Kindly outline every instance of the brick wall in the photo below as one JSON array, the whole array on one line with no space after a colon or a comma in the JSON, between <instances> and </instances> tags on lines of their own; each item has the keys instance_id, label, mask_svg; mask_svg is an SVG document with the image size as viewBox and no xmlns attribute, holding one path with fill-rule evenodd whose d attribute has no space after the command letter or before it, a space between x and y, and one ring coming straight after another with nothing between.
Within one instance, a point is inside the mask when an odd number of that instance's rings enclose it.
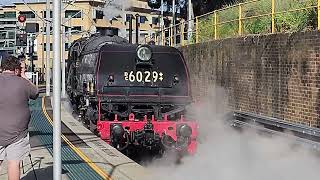
<instances>
[{"instance_id":1,"label":"brick wall","mask_svg":"<svg viewBox=\"0 0 320 180\"><path fill-rule=\"evenodd\" d=\"M192 45L181 48L187 62L191 76L193 95L196 101L208 95L208 89L214 86L220 86L224 87L229 97L229 102L232 109L255 113L277 118L292 122L304 124L316 127L320 127L320 37L320 33L316 32L303 32L291 34L277 34L258 36L251 36L247 37L214 41L205 43Z\"/></svg>"}]
</instances>

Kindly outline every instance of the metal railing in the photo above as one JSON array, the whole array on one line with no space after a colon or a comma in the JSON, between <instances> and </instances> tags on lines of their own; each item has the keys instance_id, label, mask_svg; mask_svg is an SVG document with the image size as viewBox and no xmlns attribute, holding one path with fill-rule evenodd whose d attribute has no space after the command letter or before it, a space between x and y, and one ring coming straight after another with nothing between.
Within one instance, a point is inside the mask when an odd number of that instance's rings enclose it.
<instances>
[{"instance_id":1,"label":"metal railing","mask_svg":"<svg viewBox=\"0 0 320 180\"><path fill-rule=\"evenodd\" d=\"M258 34L265 34L283 32L293 32L311 30L320 30L320 0L251 0L207 13L196 17L190 21L183 21L173 26L167 27L160 31L156 32L154 36L148 36L140 43L148 43L153 40L157 45L177 46L181 46L213 40L235 37ZM188 32L188 26L193 27L191 32Z\"/></svg>"},{"instance_id":2,"label":"metal railing","mask_svg":"<svg viewBox=\"0 0 320 180\"><path fill-rule=\"evenodd\" d=\"M39 73L37 72L27 72L25 73L27 77L30 81L32 81L38 88L39 84Z\"/></svg>"}]
</instances>

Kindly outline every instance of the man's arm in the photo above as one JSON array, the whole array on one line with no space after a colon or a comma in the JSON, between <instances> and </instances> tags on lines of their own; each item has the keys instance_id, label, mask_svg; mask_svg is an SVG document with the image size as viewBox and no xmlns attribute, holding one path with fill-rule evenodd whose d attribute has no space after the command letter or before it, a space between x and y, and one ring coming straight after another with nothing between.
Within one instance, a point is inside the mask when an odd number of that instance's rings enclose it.
<instances>
[{"instance_id":1,"label":"man's arm","mask_svg":"<svg viewBox=\"0 0 320 180\"><path fill-rule=\"evenodd\" d=\"M21 77L28 81L29 93L29 98L34 100L38 98L39 94L38 87L37 89L36 85L32 84L34 83L32 82L26 77L24 73L23 74L22 72Z\"/></svg>"}]
</instances>

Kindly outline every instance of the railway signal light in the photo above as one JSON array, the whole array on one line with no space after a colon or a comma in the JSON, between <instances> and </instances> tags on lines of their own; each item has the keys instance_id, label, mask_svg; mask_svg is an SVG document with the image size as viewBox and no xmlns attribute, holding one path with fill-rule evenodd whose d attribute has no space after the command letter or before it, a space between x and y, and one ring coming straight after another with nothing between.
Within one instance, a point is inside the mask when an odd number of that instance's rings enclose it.
<instances>
[{"instance_id":1,"label":"railway signal light","mask_svg":"<svg viewBox=\"0 0 320 180\"><path fill-rule=\"evenodd\" d=\"M26 20L26 16L24 15L20 15L18 16L18 20L20 23L24 23Z\"/></svg>"}]
</instances>

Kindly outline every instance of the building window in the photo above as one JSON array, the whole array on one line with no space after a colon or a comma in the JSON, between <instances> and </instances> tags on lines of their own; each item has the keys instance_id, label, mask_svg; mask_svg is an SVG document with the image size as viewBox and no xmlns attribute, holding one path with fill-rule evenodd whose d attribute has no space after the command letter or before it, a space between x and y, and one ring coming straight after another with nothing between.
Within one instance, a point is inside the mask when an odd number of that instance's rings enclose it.
<instances>
[{"instance_id":1,"label":"building window","mask_svg":"<svg viewBox=\"0 0 320 180\"><path fill-rule=\"evenodd\" d=\"M68 17L77 18L82 18L82 14L81 11L75 10L66 10L65 13L65 18L70 18Z\"/></svg>"},{"instance_id":2,"label":"building window","mask_svg":"<svg viewBox=\"0 0 320 180\"><path fill-rule=\"evenodd\" d=\"M15 36L15 32L8 32L8 38L11 39L15 39L16 37Z\"/></svg>"},{"instance_id":3,"label":"building window","mask_svg":"<svg viewBox=\"0 0 320 180\"><path fill-rule=\"evenodd\" d=\"M46 11L42 11L43 16L41 17L46 18ZM54 17L53 16L53 11L50 10L50 18Z\"/></svg>"},{"instance_id":4,"label":"building window","mask_svg":"<svg viewBox=\"0 0 320 180\"><path fill-rule=\"evenodd\" d=\"M74 33L80 33L82 30L82 26L75 26L71 28L71 32Z\"/></svg>"},{"instance_id":5,"label":"building window","mask_svg":"<svg viewBox=\"0 0 320 180\"><path fill-rule=\"evenodd\" d=\"M146 16L140 16L140 23L145 23L147 20Z\"/></svg>"},{"instance_id":6,"label":"building window","mask_svg":"<svg viewBox=\"0 0 320 180\"><path fill-rule=\"evenodd\" d=\"M35 14L31 11L24 11L22 12L21 10L20 15L22 15L26 16L26 19L30 18L29 19L35 18Z\"/></svg>"},{"instance_id":7,"label":"building window","mask_svg":"<svg viewBox=\"0 0 320 180\"><path fill-rule=\"evenodd\" d=\"M0 24L16 24L16 22L14 21L0 21Z\"/></svg>"},{"instance_id":8,"label":"building window","mask_svg":"<svg viewBox=\"0 0 320 180\"><path fill-rule=\"evenodd\" d=\"M71 33L74 34L81 33L82 31L82 26L74 26L72 27L71 28ZM65 26L65 32L68 32L69 27Z\"/></svg>"},{"instance_id":9,"label":"building window","mask_svg":"<svg viewBox=\"0 0 320 180\"><path fill-rule=\"evenodd\" d=\"M50 34L54 33L53 32L53 28L54 27L50 26ZM44 28L44 32L46 33L46 25Z\"/></svg>"},{"instance_id":10,"label":"building window","mask_svg":"<svg viewBox=\"0 0 320 180\"><path fill-rule=\"evenodd\" d=\"M157 17L152 17L152 24L157 25L159 22L159 18Z\"/></svg>"},{"instance_id":11,"label":"building window","mask_svg":"<svg viewBox=\"0 0 320 180\"><path fill-rule=\"evenodd\" d=\"M54 50L53 49L53 45L54 44L50 43L50 51ZM46 50L46 43L43 43L43 48L45 52Z\"/></svg>"},{"instance_id":12,"label":"building window","mask_svg":"<svg viewBox=\"0 0 320 180\"><path fill-rule=\"evenodd\" d=\"M69 47L69 43L65 43L65 51L68 51Z\"/></svg>"},{"instance_id":13,"label":"building window","mask_svg":"<svg viewBox=\"0 0 320 180\"><path fill-rule=\"evenodd\" d=\"M4 12L4 18L16 18L16 12Z\"/></svg>"},{"instance_id":14,"label":"building window","mask_svg":"<svg viewBox=\"0 0 320 180\"><path fill-rule=\"evenodd\" d=\"M103 19L104 14L103 11L97 10L96 11L96 19Z\"/></svg>"}]
</instances>

